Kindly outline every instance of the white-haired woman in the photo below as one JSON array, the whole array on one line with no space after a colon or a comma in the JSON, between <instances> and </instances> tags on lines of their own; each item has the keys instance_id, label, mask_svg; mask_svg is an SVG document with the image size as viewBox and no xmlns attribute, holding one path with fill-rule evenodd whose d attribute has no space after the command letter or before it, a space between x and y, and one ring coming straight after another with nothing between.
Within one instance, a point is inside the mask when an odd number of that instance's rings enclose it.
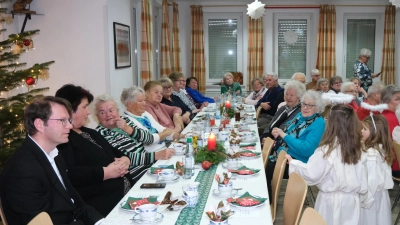
<instances>
[{"instance_id":1,"label":"white-haired woman","mask_svg":"<svg viewBox=\"0 0 400 225\"><path fill-rule=\"evenodd\" d=\"M132 87L124 89L123 90L120 98L121 102L125 105L126 109L124 113L134 124L140 128L148 130L151 134L160 136L159 141L153 143L149 145L145 145L145 150L149 152L157 151L166 148L165 142L162 140L172 140L181 138L180 130L176 129L174 130L165 127L158 123L151 114L146 111L145 95L145 91L141 88L136 86L132 86ZM168 134L165 137L164 133Z\"/></svg>"},{"instance_id":2,"label":"white-haired woman","mask_svg":"<svg viewBox=\"0 0 400 225\"><path fill-rule=\"evenodd\" d=\"M261 98L263 97L267 90L267 89L263 80L264 79L258 78L254 78L252 81L253 90L254 90L248 97L243 99L243 102L246 104L256 105Z\"/></svg>"},{"instance_id":3,"label":"white-haired woman","mask_svg":"<svg viewBox=\"0 0 400 225\"><path fill-rule=\"evenodd\" d=\"M235 93L237 94L241 94L242 92L242 90L240 85L238 82L234 82L234 76L229 72L228 72L224 74L223 80L223 84L221 84L221 94L223 94L227 92L230 92L231 94Z\"/></svg>"},{"instance_id":4,"label":"white-haired woman","mask_svg":"<svg viewBox=\"0 0 400 225\"><path fill-rule=\"evenodd\" d=\"M324 109L325 105L319 93L309 89L301 98L301 112L296 115L293 119L287 122L285 128L281 129L277 127L272 130L272 134L277 141L274 150L278 153L282 150L284 150L293 157L307 164L308 159L315 151L319 144L325 129L325 120L320 116L320 112ZM269 187L268 190L271 190L270 186L275 165L272 161L268 163L266 170L267 182ZM288 166L287 166L284 177L288 177Z\"/></svg>"},{"instance_id":5,"label":"white-haired woman","mask_svg":"<svg viewBox=\"0 0 400 225\"><path fill-rule=\"evenodd\" d=\"M329 90L329 81L325 78L321 78L317 81L316 90L317 92L318 90L321 94L323 93L327 93Z\"/></svg>"},{"instance_id":6,"label":"white-haired woman","mask_svg":"<svg viewBox=\"0 0 400 225\"><path fill-rule=\"evenodd\" d=\"M353 69L354 76L359 78L361 81L361 86L367 93L369 86L373 85L372 84L372 79L379 76L380 74L381 73L374 74L376 73L372 73L371 69L369 68L367 64L369 60L371 55L371 51L369 49L363 48L360 51L359 58L355 63Z\"/></svg>"},{"instance_id":7,"label":"white-haired woman","mask_svg":"<svg viewBox=\"0 0 400 225\"><path fill-rule=\"evenodd\" d=\"M150 145L154 143L158 143L168 135L172 133L172 130L166 130L158 134L151 134L148 130L140 128L131 121L131 119L126 116L120 116L117 105L110 95L104 94L95 98L93 104L99 124L95 129L115 148L116 148L129 158L131 162L129 170L134 182L135 183L156 160L163 159L169 159L174 154L174 150L165 148L161 151L155 152L147 152L145 149L145 145Z\"/></svg>"},{"instance_id":8,"label":"white-haired woman","mask_svg":"<svg viewBox=\"0 0 400 225\"><path fill-rule=\"evenodd\" d=\"M347 104L354 109L354 110L356 114L359 108L360 103L361 104L358 99L358 92L356 88L356 87L353 82L346 82L342 84L341 89L341 93L351 95L353 96L353 100L349 103Z\"/></svg>"}]
</instances>

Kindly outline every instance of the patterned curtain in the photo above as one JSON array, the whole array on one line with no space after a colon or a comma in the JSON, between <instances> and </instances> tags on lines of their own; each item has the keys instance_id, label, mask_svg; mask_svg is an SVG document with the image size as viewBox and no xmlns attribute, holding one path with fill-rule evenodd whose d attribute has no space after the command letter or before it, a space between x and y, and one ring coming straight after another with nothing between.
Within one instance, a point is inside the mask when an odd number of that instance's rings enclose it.
<instances>
[{"instance_id":1,"label":"patterned curtain","mask_svg":"<svg viewBox=\"0 0 400 225\"><path fill-rule=\"evenodd\" d=\"M146 82L152 79L153 62L152 45L152 39L153 41L152 32L152 21L151 4L151 0L142 0L142 4L141 21L142 25L141 46L141 85L144 86Z\"/></svg>"},{"instance_id":2,"label":"patterned curtain","mask_svg":"<svg viewBox=\"0 0 400 225\"><path fill-rule=\"evenodd\" d=\"M200 92L205 92L205 85L206 81L205 74L205 65L204 46L204 42L203 19L203 15L202 6L191 5L191 53L192 51L191 60L191 76L198 78L198 88Z\"/></svg>"},{"instance_id":3,"label":"patterned curtain","mask_svg":"<svg viewBox=\"0 0 400 225\"><path fill-rule=\"evenodd\" d=\"M179 17L178 4L174 3L173 4L173 19L172 38L172 55L173 59L172 70L177 72L181 72L180 59L180 54L179 35Z\"/></svg>"},{"instance_id":4,"label":"patterned curtain","mask_svg":"<svg viewBox=\"0 0 400 225\"><path fill-rule=\"evenodd\" d=\"M381 69L382 73L381 78L384 84L388 85L389 84L395 84L396 80L395 79L395 24L396 10L395 6L391 5L386 7L385 14L384 37L383 44L384 44L382 52L382 64Z\"/></svg>"},{"instance_id":5,"label":"patterned curtain","mask_svg":"<svg viewBox=\"0 0 400 225\"><path fill-rule=\"evenodd\" d=\"M247 79L247 89L252 91L251 81L257 77L261 77L263 70L263 22L262 18L255 20L248 16L248 56Z\"/></svg>"},{"instance_id":6,"label":"patterned curtain","mask_svg":"<svg viewBox=\"0 0 400 225\"><path fill-rule=\"evenodd\" d=\"M170 30L169 17L168 4L168 0L163 0L162 5L162 17L161 38L161 53L160 62L161 60L160 75L161 77L168 76L171 72L170 50Z\"/></svg>"},{"instance_id":7,"label":"patterned curtain","mask_svg":"<svg viewBox=\"0 0 400 225\"><path fill-rule=\"evenodd\" d=\"M322 76L329 80L331 77L336 76L336 38L335 40L336 32L336 15L335 6L331 5L322 5L320 8L320 13L318 33L318 50L317 63L316 67L320 72Z\"/></svg>"}]
</instances>

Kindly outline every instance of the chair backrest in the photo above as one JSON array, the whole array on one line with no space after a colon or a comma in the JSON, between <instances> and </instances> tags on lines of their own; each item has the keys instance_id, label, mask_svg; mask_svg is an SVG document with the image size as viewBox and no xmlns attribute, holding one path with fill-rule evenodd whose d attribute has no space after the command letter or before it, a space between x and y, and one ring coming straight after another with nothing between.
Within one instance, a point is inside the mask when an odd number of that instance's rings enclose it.
<instances>
[{"instance_id":1,"label":"chair backrest","mask_svg":"<svg viewBox=\"0 0 400 225\"><path fill-rule=\"evenodd\" d=\"M264 166L264 169L266 169L267 164L271 149L272 149L274 142L274 140L269 137L266 137L264 141L264 145L262 150L262 154Z\"/></svg>"},{"instance_id":2,"label":"chair backrest","mask_svg":"<svg viewBox=\"0 0 400 225\"><path fill-rule=\"evenodd\" d=\"M45 212L41 212L28 223L28 225L53 225L53 223L49 215Z\"/></svg>"},{"instance_id":3,"label":"chair backrest","mask_svg":"<svg viewBox=\"0 0 400 225\"><path fill-rule=\"evenodd\" d=\"M275 221L277 204L279 192L281 187L281 184L287 161L285 157L286 153L284 150L281 150L278 156L278 158L275 167L271 183L272 203L270 207L271 207L272 221Z\"/></svg>"},{"instance_id":4,"label":"chair backrest","mask_svg":"<svg viewBox=\"0 0 400 225\"><path fill-rule=\"evenodd\" d=\"M312 208L309 207L305 209L301 218L299 225L326 225L326 223L322 216L315 210Z\"/></svg>"},{"instance_id":5,"label":"chair backrest","mask_svg":"<svg viewBox=\"0 0 400 225\"><path fill-rule=\"evenodd\" d=\"M294 172L290 174L285 194L283 206L283 225L297 225L299 221L302 210L304 203L307 191L307 184L305 180L297 173Z\"/></svg>"},{"instance_id":6,"label":"chair backrest","mask_svg":"<svg viewBox=\"0 0 400 225\"><path fill-rule=\"evenodd\" d=\"M400 144L394 141L392 143L395 151L395 155L400 166Z\"/></svg>"},{"instance_id":7,"label":"chair backrest","mask_svg":"<svg viewBox=\"0 0 400 225\"><path fill-rule=\"evenodd\" d=\"M233 76L233 81L236 82L237 82L241 85L243 85L243 74L240 72L231 72Z\"/></svg>"},{"instance_id":8,"label":"chair backrest","mask_svg":"<svg viewBox=\"0 0 400 225\"><path fill-rule=\"evenodd\" d=\"M3 209L1 202L1 197L0 200L0 214L2 221L3 225L7 225L7 223Z\"/></svg>"},{"instance_id":9,"label":"chair backrest","mask_svg":"<svg viewBox=\"0 0 400 225\"><path fill-rule=\"evenodd\" d=\"M258 120L260 115L260 113L262 109L262 108L263 107L259 106L256 111L256 120Z\"/></svg>"}]
</instances>

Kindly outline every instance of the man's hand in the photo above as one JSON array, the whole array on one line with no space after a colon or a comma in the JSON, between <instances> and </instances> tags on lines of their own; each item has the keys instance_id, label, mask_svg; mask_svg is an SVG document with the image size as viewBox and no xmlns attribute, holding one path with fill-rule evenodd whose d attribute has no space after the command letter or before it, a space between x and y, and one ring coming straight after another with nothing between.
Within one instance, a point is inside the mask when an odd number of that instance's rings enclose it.
<instances>
[{"instance_id":1,"label":"man's hand","mask_svg":"<svg viewBox=\"0 0 400 225\"><path fill-rule=\"evenodd\" d=\"M259 105L265 110L270 110L271 108L272 107L268 104L271 102L264 102Z\"/></svg>"},{"instance_id":2,"label":"man's hand","mask_svg":"<svg viewBox=\"0 0 400 225\"><path fill-rule=\"evenodd\" d=\"M155 155L155 160L167 160L171 158L175 153L175 151L173 149L169 148L166 149L161 151L156 152Z\"/></svg>"}]
</instances>

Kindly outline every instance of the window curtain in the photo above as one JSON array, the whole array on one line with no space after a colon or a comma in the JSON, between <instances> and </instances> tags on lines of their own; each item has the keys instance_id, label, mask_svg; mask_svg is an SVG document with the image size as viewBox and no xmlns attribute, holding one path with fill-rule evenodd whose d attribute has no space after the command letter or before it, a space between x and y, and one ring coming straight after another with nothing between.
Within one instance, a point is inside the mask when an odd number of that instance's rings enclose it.
<instances>
[{"instance_id":1,"label":"window curtain","mask_svg":"<svg viewBox=\"0 0 400 225\"><path fill-rule=\"evenodd\" d=\"M142 23L141 42L141 74L140 72L141 80L141 85L144 86L146 82L150 81L152 78L153 63L152 44L153 37L152 36L152 21L151 4L151 0L142 0L141 25Z\"/></svg>"},{"instance_id":2,"label":"window curtain","mask_svg":"<svg viewBox=\"0 0 400 225\"><path fill-rule=\"evenodd\" d=\"M203 15L202 6L191 5L191 54L191 76L198 78L198 88L200 92L204 92L205 90L206 77L205 76L205 65L204 46L204 42L203 19Z\"/></svg>"},{"instance_id":3,"label":"window curtain","mask_svg":"<svg viewBox=\"0 0 400 225\"><path fill-rule=\"evenodd\" d=\"M248 55L247 78L247 89L252 91L252 86L251 84L253 79L257 77L261 77L263 73L263 22L262 18L257 19L255 20L248 16Z\"/></svg>"},{"instance_id":4,"label":"window curtain","mask_svg":"<svg viewBox=\"0 0 400 225\"><path fill-rule=\"evenodd\" d=\"M382 63L381 70L382 72L381 79L386 85L391 84L395 84L396 80L395 79L395 24L396 10L395 6L391 5L386 7L385 14L384 37L383 44L384 44L382 52Z\"/></svg>"},{"instance_id":5,"label":"window curtain","mask_svg":"<svg viewBox=\"0 0 400 225\"><path fill-rule=\"evenodd\" d=\"M172 66L172 70L177 72L181 72L180 59L180 51L181 51L179 43L179 15L178 4L174 3L173 4L173 19L172 38L172 59L173 61Z\"/></svg>"},{"instance_id":6,"label":"window curtain","mask_svg":"<svg viewBox=\"0 0 400 225\"><path fill-rule=\"evenodd\" d=\"M162 5L162 17L161 38L161 56L160 61L161 59L160 76L163 77L168 76L171 72L170 48L170 30L169 17L168 4L168 0L163 0Z\"/></svg>"},{"instance_id":7,"label":"window curtain","mask_svg":"<svg viewBox=\"0 0 400 225\"><path fill-rule=\"evenodd\" d=\"M322 5L320 8L320 12L318 34L318 52L316 68L319 70L322 76L329 80L331 77L336 76L336 38L335 40L336 34L336 15L335 6L331 5Z\"/></svg>"}]
</instances>

